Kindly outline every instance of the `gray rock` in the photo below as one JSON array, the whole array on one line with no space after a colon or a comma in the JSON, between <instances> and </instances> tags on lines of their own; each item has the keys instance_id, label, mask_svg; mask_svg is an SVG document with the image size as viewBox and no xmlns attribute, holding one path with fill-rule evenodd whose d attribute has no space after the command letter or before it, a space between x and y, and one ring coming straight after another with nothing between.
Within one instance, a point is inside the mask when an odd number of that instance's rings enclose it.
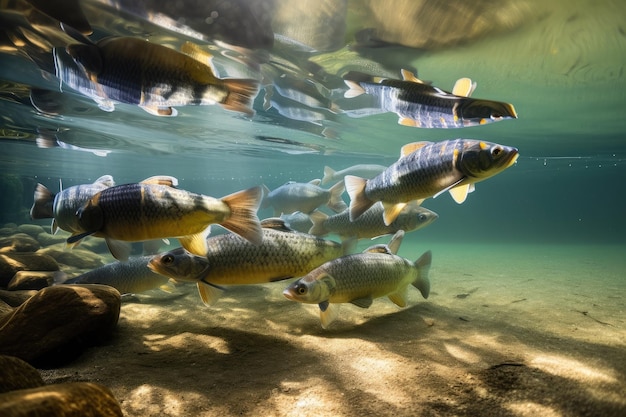
<instances>
[{"instance_id":1,"label":"gray rock","mask_svg":"<svg viewBox=\"0 0 626 417\"><path fill-rule=\"evenodd\" d=\"M54 235L47 232L43 232L37 235L37 239L42 246L50 246L56 244L63 243L67 240L67 235L56 234Z\"/></svg>"},{"instance_id":2,"label":"gray rock","mask_svg":"<svg viewBox=\"0 0 626 417\"><path fill-rule=\"evenodd\" d=\"M22 224L17 227L18 232L27 234L34 238L36 238L38 234L39 234L45 231L42 226L34 224Z\"/></svg>"},{"instance_id":3,"label":"gray rock","mask_svg":"<svg viewBox=\"0 0 626 417\"><path fill-rule=\"evenodd\" d=\"M0 394L11 391L34 388L40 387L45 385L43 379L36 369L24 361L18 358L10 356L0 355Z\"/></svg>"},{"instance_id":4,"label":"gray rock","mask_svg":"<svg viewBox=\"0 0 626 417\"><path fill-rule=\"evenodd\" d=\"M0 287L6 288L8 282L12 279L16 272L24 270L37 271L59 271L59 264L51 257L45 254L38 252L33 253L27 252L6 252L4 253L0 253Z\"/></svg>"},{"instance_id":5,"label":"gray rock","mask_svg":"<svg viewBox=\"0 0 626 417\"><path fill-rule=\"evenodd\" d=\"M92 269L104 265L104 263L101 256L90 251L76 248L74 249L65 248L65 243L59 244L40 249L38 253L49 255L59 263L82 269Z\"/></svg>"},{"instance_id":6,"label":"gray rock","mask_svg":"<svg viewBox=\"0 0 626 417\"><path fill-rule=\"evenodd\" d=\"M17 233L10 236L4 237L0 237L0 252L35 252L40 249L41 245L36 239L27 234L23 233Z\"/></svg>"},{"instance_id":7,"label":"gray rock","mask_svg":"<svg viewBox=\"0 0 626 417\"><path fill-rule=\"evenodd\" d=\"M42 289L12 312L0 318L0 354L18 357L37 367L55 367L75 359L86 347L102 343L110 337L119 319L121 296L117 290L109 286L93 284L54 286Z\"/></svg>"},{"instance_id":8,"label":"gray rock","mask_svg":"<svg viewBox=\"0 0 626 417\"><path fill-rule=\"evenodd\" d=\"M0 415L8 417L19 416L44 416L117 417L123 415L119 404L109 389L101 385L88 382L74 382L70 383L54 384L36 388L18 390L0 394Z\"/></svg>"}]
</instances>

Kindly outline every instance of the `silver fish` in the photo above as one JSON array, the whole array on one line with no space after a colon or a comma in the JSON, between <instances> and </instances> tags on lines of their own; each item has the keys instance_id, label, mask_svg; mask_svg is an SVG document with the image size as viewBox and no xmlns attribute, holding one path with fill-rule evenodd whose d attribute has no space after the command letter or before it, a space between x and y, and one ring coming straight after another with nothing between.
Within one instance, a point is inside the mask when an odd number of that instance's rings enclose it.
<instances>
[{"instance_id":1,"label":"silver fish","mask_svg":"<svg viewBox=\"0 0 626 417\"><path fill-rule=\"evenodd\" d=\"M255 245L234 234L226 234L207 238L208 251L205 256L194 255L181 248L154 256L148 266L154 271L177 280L196 282L201 298L206 305L211 305L218 299L222 291L220 285L240 285L266 283L304 275L319 265L343 255L351 248L351 243L342 244L288 229L282 220L277 218L262 220L263 239L260 244Z\"/></svg>"},{"instance_id":2,"label":"silver fish","mask_svg":"<svg viewBox=\"0 0 626 417\"><path fill-rule=\"evenodd\" d=\"M169 278L159 274L148 268L148 263L152 258L152 256L131 257L127 262L115 262L99 267L73 278L63 281L63 284L101 284L108 285L115 288L122 294L130 294L143 292L157 288L161 288L166 291L171 291L171 286L165 285L168 284Z\"/></svg>"},{"instance_id":3,"label":"silver fish","mask_svg":"<svg viewBox=\"0 0 626 417\"><path fill-rule=\"evenodd\" d=\"M355 220L377 201L382 201L384 208L384 220L387 225L391 224L405 205L414 199L420 203L428 197L435 197L448 190L456 202L460 204L466 199L468 193L472 191L475 183L494 176L514 164L519 154L516 148L473 139L454 139L435 143L431 142L418 142L406 145L402 149L401 158L376 177L368 180L354 176L346 176L344 180L350 199L350 219Z\"/></svg>"},{"instance_id":4,"label":"silver fish","mask_svg":"<svg viewBox=\"0 0 626 417\"><path fill-rule=\"evenodd\" d=\"M326 263L289 285L283 292L286 298L298 302L319 305L322 327L327 328L337 316L336 303L351 303L363 308L368 308L375 298L387 296L397 305L401 307L406 306L407 286L412 285L418 289L424 298L428 298L430 287L428 276L432 256L430 251L426 252L416 261L412 262L395 254L405 233L399 230L388 245L376 245L366 249L363 253L344 256Z\"/></svg>"},{"instance_id":5,"label":"silver fish","mask_svg":"<svg viewBox=\"0 0 626 417\"><path fill-rule=\"evenodd\" d=\"M55 233L60 229L73 233L80 233L86 231L81 228L76 215L77 210L83 206L97 193L105 189L115 185L112 175L104 175L91 184L85 184L68 187L56 194L54 194L42 184L38 183L34 194L34 203L30 210L30 215L32 219L53 218L51 229L51 233Z\"/></svg>"},{"instance_id":6,"label":"silver fish","mask_svg":"<svg viewBox=\"0 0 626 417\"><path fill-rule=\"evenodd\" d=\"M265 208L271 205L274 209L274 215L278 216L283 213L292 213L298 211L308 214L320 206L325 204L335 212L343 211L347 206L341 198L341 194L345 191L344 183L339 183L328 189L319 187L320 181L318 178L307 183L302 183L291 181L271 191L265 187L265 196L261 208Z\"/></svg>"},{"instance_id":7,"label":"silver fish","mask_svg":"<svg viewBox=\"0 0 626 417\"><path fill-rule=\"evenodd\" d=\"M300 232L304 233L308 233L313 224L313 223L309 215L298 211L297 212L286 214L281 214L280 219L284 221L286 226L291 229Z\"/></svg>"},{"instance_id":8,"label":"silver fish","mask_svg":"<svg viewBox=\"0 0 626 417\"><path fill-rule=\"evenodd\" d=\"M392 234L400 230L408 232L420 229L434 222L438 217L437 213L415 204L410 204L404 207L394 221L387 226L384 222L383 215L384 209L382 203L378 202L353 221L350 221L349 209L331 216L319 211L315 211L310 215L313 225L308 232L314 235L324 236L330 233L339 235L342 239L351 238L373 238L388 234Z\"/></svg>"},{"instance_id":9,"label":"silver fish","mask_svg":"<svg viewBox=\"0 0 626 417\"><path fill-rule=\"evenodd\" d=\"M396 113L399 117L399 124L416 127L431 128L457 128L480 125L507 119L517 118L517 114L512 104L491 100L469 98L477 85L467 78L459 79L451 93L430 85L415 77L411 72L403 70L404 80L374 78L373 82L365 81L344 80L349 87L344 96L349 98L358 96L362 94L370 94L378 99L378 105L386 111Z\"/></svg>"}]
</instances>

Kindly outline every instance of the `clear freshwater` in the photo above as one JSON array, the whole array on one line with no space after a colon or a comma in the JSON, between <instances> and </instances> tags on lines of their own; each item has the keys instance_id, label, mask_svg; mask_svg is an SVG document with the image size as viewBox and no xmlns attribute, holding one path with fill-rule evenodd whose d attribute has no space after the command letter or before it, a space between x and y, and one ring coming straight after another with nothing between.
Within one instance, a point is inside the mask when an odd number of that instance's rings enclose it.
<instances>
[{"instance_id":1,"label":"clear freshwater","mask_svg":"<svg viewBox=\"0 0 626 417\"><path fill-rule=\"evenodd\" d=\"M511 278L511 291L524 294L526 278L542 284L546 298L519 314L537 317L531 324L551 335L568 326L551 316L545 304L569 294L574 284L607 292L592 303L606 314L616 336L605 344L623 350L626 265L626 74L626 2L616 0L594 1L434 1L234 1L226 9L223 2L180 1L170 3L83 0L78 2L93 29L92 42L110 36L132 36L178 49L183 42L192 41L213 54L213 62L221 77L255 78L261 82L252 118L218 106L177 106L177 117L156 117L131 104L116 104L114 112L101 111L96 102L59 81L53 68L29 59L28 52L49 61L54 50L74 41L59 30L57 19L38 15L27 1L1 1L0 98L0 223L36 223L48 227L49 221L30 221L28 214L37 181L52 189L91 182L102 175L111 173L118 184L136 182L154 175L177 176L180 188L217 197L262 183L272 190L288 181L306 182L323 176L324 165L338 170L357 164L391 164L397 160L401 147L409 142L472 138L518 147L520 155L515 165L478 185L466 202L458 206L447 193L422 204L440 215L435 223L406 237L400 253L414 259L416 253L433 248L433 292L447 296L446 302L429 299L430 305L448 306L456 293L472 293L472 283L462 288L456 278L471 275L483 280ZM372 111L366 100L344 98L343 76L350 70L399 80L402 67L448 92L458 78L469 77L478 84L473 97L509 102L516 107L518 119L459 129L424 129L399 125L397 114ZM297 89L302 81L326 101L321 108L303 96L289 98L285 87ZM507 297L507 285L499 282L497 296L484 295L493 304ZM586 329L584 344L605 332L607 327ZM309 315L301 333L308 333L318 323ZM252 414L254 409L234 409L230 413ZM189 300L201 307L197 295L190 291ZM615 369L618 381L624 378L623 367ZM360 338L352 323L351 337ZM260 217L271 217L271 211L261 211ZM253 17L241 12L249 6ZM223 11L212 16L211 7ZM464 316L462 306L454 315Z\"/></svg>"}]
</instances>

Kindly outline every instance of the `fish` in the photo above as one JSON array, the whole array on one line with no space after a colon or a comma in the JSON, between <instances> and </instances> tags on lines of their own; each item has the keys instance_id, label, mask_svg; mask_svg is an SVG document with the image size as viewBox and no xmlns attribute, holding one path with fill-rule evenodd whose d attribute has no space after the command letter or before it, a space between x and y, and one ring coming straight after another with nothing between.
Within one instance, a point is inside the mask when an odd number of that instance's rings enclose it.
<instances>
[{"instance_id":1,"label":"fish","mask_svg":"<svg viewBox=\"0 0 626 417\"><path fill-rule=\"evenodd\" d=\"M343 79L349 89L343 94L347 98L357 97L362 94L370 94L378 99L378 105L384 110L398 114L399 118L398 124L407 126L427 128L458 128L481 125L498 121L517 118L517 114L512 104L493 100L475 99L469 97L476 87L476 83L467 78L458 79L451 93L432 86L421 80L408 70L402 70L403 80L373 77L370 81Z\"/></svg>"},{"instance_id":2,"label":"fish","mask_svg":"<svg viewBox=\"0 0 626 417\"><path fill-rule=\"evenodd\" d=\"M279 187L271 191L264 185L264 192L265 196L261 208L273 207L275 216L282 214L289 214L298 211L308 214L325 203L335 213L342 211L347 207L346 203L342 200L341 195L344 192L345 188L343 183L338 183L329 189L320 188L321 179L315 179L307 183L303 183L290 181Z\"/></svg>"},{"instance_id":3,"label":"fish","mask_svg":"<svg viewBox=\"0 0 626 417\"><path fill-rule=\"evenodd\" d=\"M211 62L211 55L190 42L183 44L180 52L164 46L133 37L107 37L95 43L77 43L68 45L65 49L81 71L77 74L68 66L57 65L57 76L70 85L95 100L102 110L113 111L115 102L137 105L151 114L158 116L176 116L177 112L174 106L220 104L225 109L250 115L254 114L251 104L258 91L258 81L253 79L217 78Z\"/></svg>"},{"instance_id":4,"label":"fish","mask_svg":"<svg viewBox=\"0 0 626 417\"><path fill-rule=\"evenodd\" d=\"M416 200L420 204L424 199L437 196L448 191L456 202L460 204L464 202L468 193L474 190L474 184L496 175L515 163L519 155L517 148L474 139L456 139L437 142L418 142L407 144L401 148L401 158L372 180L349 175L344 178L346 189L350 197L350 220L354 221L377 201L382 201L384 208L384 223L390 225L409 201Z\"/></svg>"},{"instance_id":5,"label":"fish","mask_svg":"<svg viewBox=\"0 0 626 417\"><path fill-rule=\"evenodd\" d=\"M122 294L131 294L143 292L153 289L160 288L167 292L171 292L173 287L169 282L169 278L165 276L158 274L148 267L148 263L152 258L152 256L140 256L130 258L125 262L116 261L99 267L70 279L60 277L54 280L56 284L101 284L110 286L115 288Z\"/></svg>"},{"instance_id":6,"label":"fish","mask_svg":"<svg viewBox=\"0 0 626 417\"><path fill-rule=\"evenodd\" d=\"M162 254L155 255L148 265L153 271L176 280L196 282L202 300L207 306L215 303L223 291L221 285L242 285L274 282L304 275L319 265L343 255L350 251L354 246L352 242L342 244L295 231L287 227L281 218L269 218L262 221L263 240L261 244L255 245L232 233L207 238L208 249L205 256L193 255L181 247Z\"/></svg>"},{"instance_id":7,"label":"fish","mask_svg":"<svg viewBox=\"0 0 626 417\"><path fill-rule=\"evenodd\" d=\"M382 203L378 202L353 221L350 221L349 208L338 214L329 216L320 211L314 211L310 216L313 224L308 233L318 236L324 236L331 233L339 235L343 239L354 238L358 239L379 237L383 235L392 234L400 230L407 232L418 230L434 222L438 217L437 213L416 204L409 204L403 208L394 221L388 225L384 224L383 215L384 208Z\"/></svg>"},{"instance_id":8,"label":"fish","mask_svg":"<svg viewBox=\"0 0 626 417\"><path fill-rule=\"evenodd\" d=\"M313 225L309 215L301 212L297 211L292 213L286 214L282 214L278 217L284 221L286 226L291 229L304 233L308 233L308 232Z\"/></svg>"},{"instance_id":9,"label":"fish","mask_svg":"<svg viewBox=\"0 0 626 417\"><path fill-rule=\"evenodd\" d=\"M320 183L323 185L328 183L342 181L346 175L353 175L365 178L372 178L379 174L387 168L386 166L374 164L358 164L353 166L337 171L328 166L324 166L323 177Z\"/></svg>"},{"instance_id":10,"label":"fish","mask_svg":"<svg viewBox=\"0 0 626 417\"><path fill-rule=\"evenodd\" d=\"M155 176L137 183L125 184L111 187L97 193L81 208L76 213L80 227L86 232L72 234L67 240L67 244L75 244L85 237L91 235L105 238L108 247L114 257L119 260L128 259L129 247L122 242L143 241L176 237L184 248L195 254L204 255L207 250L206 238L210 232L210 225L215 223L246 238L255 244L259 244L263 238L259 220L256 213L262 197L262 188L258 186L231 194L220 199L175 188L178 183L177 178L166 176Z\"/></svg>"},{"instance_id":11,"label":"fish","mask_svg":"<svg viewBox=\"0 0 626 417\"><path fill-rule=\"evenodd\" d=\"M386 296L399 307L406 307L408 285L412 285L418 289L424 298L428 298L430 290L430 283L428 275L432 259L432 251L427 251L414 262L396 255L398 249L404 235L404 231L397 231L388 245L373 245L361 253L347 255L328 262L316 268L303 277L293 282L283 291L283 295L290 300L310 304L319 304L321 326L325 329L337 318L337 303L351 303L362 308L369 308L375 298Z\"/></svg>"},{"instance_id":12,"label":"fish","mask_svg":"<svg viewBox=\"0 0 626 417\"><path fill-rule=\"evenodd\" d=\"M110 175L103 175L90 184L84 184L73 186L63 189L57 194L53 193L41 183L37 183L34 194L34 202L30 210L30 215L32 219L39 219L52 218L51 233L56 234L59 228L71 233L81 233L85 231L81 228L76 215L77 210L83 206L90 200L92 196L101 191L115 185L114 178Z\"/></svg>"}]
</instances>

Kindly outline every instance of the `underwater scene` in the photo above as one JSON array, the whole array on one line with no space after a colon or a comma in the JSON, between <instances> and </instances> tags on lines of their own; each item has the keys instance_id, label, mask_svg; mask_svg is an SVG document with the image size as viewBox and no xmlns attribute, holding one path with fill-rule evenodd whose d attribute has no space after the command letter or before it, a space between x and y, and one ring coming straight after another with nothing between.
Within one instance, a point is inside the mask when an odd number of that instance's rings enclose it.
<instances>
[{"instance_id":1,"label":"underwater scene","mask_svg":"<svg viewBox=\"0 0 626 417\"><path fill-rule=\"evenodd\" d=\"M626 5L623 1L453 0L179 0L0 0L0 415L171 416L626 416L626 129Z\"/></svg>"}]
</instances>

